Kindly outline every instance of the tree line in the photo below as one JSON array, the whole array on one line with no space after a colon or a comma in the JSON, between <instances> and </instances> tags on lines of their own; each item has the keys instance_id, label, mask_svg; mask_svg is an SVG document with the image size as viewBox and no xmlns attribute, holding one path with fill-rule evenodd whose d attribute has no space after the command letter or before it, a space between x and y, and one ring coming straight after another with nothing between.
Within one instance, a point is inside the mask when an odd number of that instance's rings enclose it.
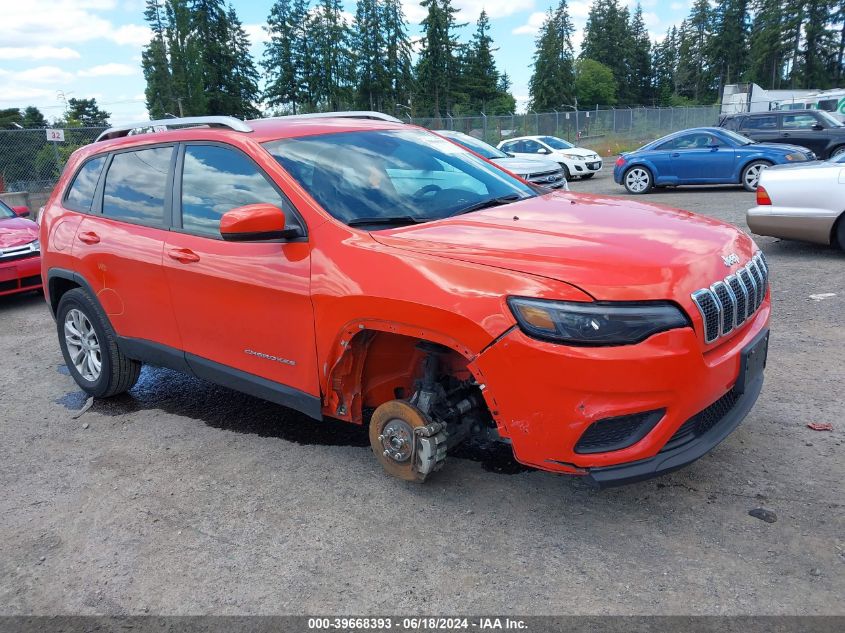
<instances>
[{"instance_id":1,"label":"tree line","mask_svg":"<svg viewBox=\"0 0 845 633\"><path fill-rule=\"evenodd\" d=\"M633 13L617 0L594 0L587 18L580 54L575 58L572 42L574 32L566 0L560 0L555 9L550 9L537 37L533 73L530 80L531 108L538 111L554 109L577 102L586 105L687 105L717 103L724 85L751 81L769 89L822 89L841 86L844 71L845 33L845 0L695 0L688 17L679 25L670 27L661 42L653 44L644 23L642 8L638 4Z\"/></svg>"}]
</instances>

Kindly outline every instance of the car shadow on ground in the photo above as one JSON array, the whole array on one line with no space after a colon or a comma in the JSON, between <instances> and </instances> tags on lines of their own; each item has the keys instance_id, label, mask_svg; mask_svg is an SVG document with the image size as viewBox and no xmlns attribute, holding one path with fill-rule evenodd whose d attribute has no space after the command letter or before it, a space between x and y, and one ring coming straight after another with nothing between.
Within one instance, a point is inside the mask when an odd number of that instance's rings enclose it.
<instances>
[{"instance_id":1,"label":"car shadow on ground","mask_svg":"<svg viewBox=\"0 0 845 633\"><path fill-rule=\"evenodd\" d=\"M238 433L252 434L268 438L276 438L302 445L369 447L367 427L329 418L318 421L293 410L176 371L145 365L137 384L127 393L94 402L90 410L106 416L114 417L145 410L157 409L172 414L198 420L211 427ZM465 443L452 452L451 456L478 462L487 471L504 474L517 474L531 469L516 462L509 447L498 443ZM71 391L55 401L72 412L81 410L89 397L83 391ZM67 367L61 364L57 370L64 375L69 375Z\"/></svg>"},{"instance_id":2,"label":"car shadow on ground","mask_svg":"<svg viewBox=\"0 0 845 633\"><path fill-rule=\"evenodd\" d=\"M0 311L21 309L40 303L47 309L46 303L43 295L41 291L28 291L23 293L0 296Z\"/></svg>"},{"instance_id":3,"label":"car shadow on ground","mask_svg":"<svg viewBox=\"0 0 845 633\"><path fill-rule=\"evenodd\" d=\"M826 260L840 260L845 259L845 250L831 245L824 245L777 238L760 238L755 236L761 246L765 246L765 253L772 255L776 255L780 257L805 261L807 257L820 257Z\"/></svg>"}]
</instances>

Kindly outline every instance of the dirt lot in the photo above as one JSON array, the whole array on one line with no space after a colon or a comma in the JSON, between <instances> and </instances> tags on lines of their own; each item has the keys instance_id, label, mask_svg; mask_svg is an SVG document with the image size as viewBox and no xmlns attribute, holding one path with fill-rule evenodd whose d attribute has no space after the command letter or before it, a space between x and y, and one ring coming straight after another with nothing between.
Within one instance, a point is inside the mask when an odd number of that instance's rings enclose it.
<instances>
[{"instance_id":1,"label":"dirt lot","mask_svg":"<svg viewBox=\"0 0 845 633\"><path fill-rule=\"evenodd\" d=\"M53 323L41 296L0 299L0 390L3 400L0 428L0 612L7 614L387 613L650 614L842 614L845 591L844 442L845 436L845 254L831 249L758 238L771 266L775 306L766 387L755 409L734 434L701 461L668 477L597 493L577 479L524 470L503 455L468 452L423 487L387 479L372 457L362 431L328 421L320 425L286 410L169 371L145 368L141 383L128 395L96 405L77 420L71 416L85 401L63 366ZM744 228L743 213L754 198L734 187L655 192L648 200L717 216ZM591 181L573 183L573 190L623 194L606 171ZM770 524L747 514L760 506L775 512L778 520ZM834 432L813 432L808 422L831 422ZM821 301L809 298L817 293L837 293Z\"/></svg>"}]
</instances>

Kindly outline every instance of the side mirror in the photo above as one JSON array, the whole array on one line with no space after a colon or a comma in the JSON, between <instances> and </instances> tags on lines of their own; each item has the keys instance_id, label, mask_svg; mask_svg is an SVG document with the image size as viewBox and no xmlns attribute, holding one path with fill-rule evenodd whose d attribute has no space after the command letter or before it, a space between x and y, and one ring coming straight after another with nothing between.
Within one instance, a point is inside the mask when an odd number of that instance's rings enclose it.
<instances>
[{"instance_id":1,"label":"side mirror","mask_svg":"<svg viewBox=\"0 0 845 633\"><path fill-rule=\"evenodd\" d=\"M551 154L551 151L549 149L545 148L541 148L539 152L541 154L546 155Z\"/></svg>"},{"instance_id":2,"label":"side mirror","mask_svg":"<svg viewBox=\"0 0 845 633\"><path fill-rule=\"evenodd\" d=\"M251 241L286 240L302 237L303 233L299 226L288 227L286 215L283 210L273 205L265 203L260 203L240 207L230 210L222 216L220 224L220 234L225 241Z\"/></svg>"},{"instance_id":3,"label":"side mirror","mask_svg":"<svg viewBox=\"0 0 845 633\"><path fill-rule=\"evenodd\" d=\"M511 152L505 152L508 157L513 158L515 157L515 154Z\"/></svg>"},{"instance_id":4,"label":"side mirror","mask_svg":"<svg viewBox=\"0 0 845 633\"><path fill-rule=\"evenodd\" d=\"M15 214L19 217L23 218L27 218L31 215L29 209L25 206L15 206L11 207Z\"/></svg>"},{"instance_id":5,"label":"side mirror","mask_svg":"<svg viewBox=\"0 0 845 633\"><path fill-rule=\"evenodd\" d=\"M812 126L812 129L816 131L821 131L825 129L825 128L822 124L818 123L814 123Z\"/></svg>"}]
</instances>

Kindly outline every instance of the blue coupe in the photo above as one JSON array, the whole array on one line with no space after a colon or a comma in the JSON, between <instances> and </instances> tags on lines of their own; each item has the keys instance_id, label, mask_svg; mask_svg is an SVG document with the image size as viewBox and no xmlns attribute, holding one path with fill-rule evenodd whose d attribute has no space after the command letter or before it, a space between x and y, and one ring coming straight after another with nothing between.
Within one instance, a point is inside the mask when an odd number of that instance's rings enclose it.
<instances>
[{"instance_id":1,"label":"blue coupe","mask_svg":"<svg viewBox=\"0 0 845 633\"><path fill-rule=\"evenodd\" d=\"M756 191L761 171L772 165L816 160L814 153L804 147L782 144L758 143L738 133L721 128L703 127L680 131L654 141L635 151L621 154L615 163L614 174L615 182L624 186L631 194L645 194L654 187L685 185L726 184L742 184L747 191Z\"/></svg>"}]
</instances>

